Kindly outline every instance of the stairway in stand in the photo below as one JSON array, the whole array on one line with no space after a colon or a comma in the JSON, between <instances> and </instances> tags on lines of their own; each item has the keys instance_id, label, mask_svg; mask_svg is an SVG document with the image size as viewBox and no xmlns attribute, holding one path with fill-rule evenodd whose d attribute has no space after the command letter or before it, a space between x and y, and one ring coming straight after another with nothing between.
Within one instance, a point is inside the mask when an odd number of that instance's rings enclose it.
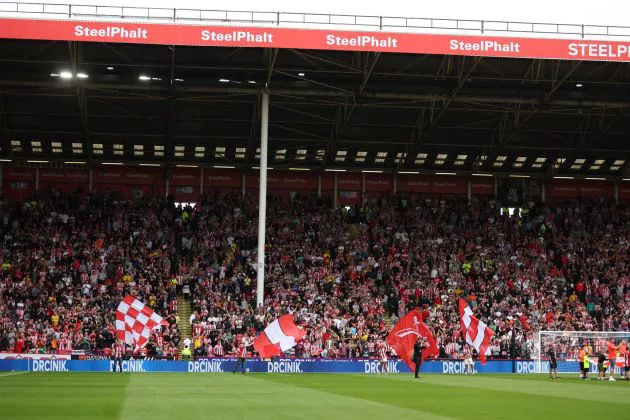
<instances>
[{"instance_id":1,"label":"stairway in stand","mask_svg":"<svg viewBox=\"0 0 630 420\"><path fill-rule=\"evenodd\" d=\"M367 225L363 224L348 224L347 227L347 232L350 234L352 238L357 239L361 238L367 230L368 229Z\"/></svg>"},{"instance_id":2,"label":"stairway in stand","mask_svg":"<svg viewBox=\"0 0 630 420\"><path fill-rule=\"evenodd\" d=\"M178 348L181 359L181 352L183 348L183 342L185 338L190 338L192 341L192 327L189 322L192 311L191 303L190 299L186 299L184 295L180 295L177 297L178 307L178 315L179 321L178 326L181 338L180 343Z\"/></svg>"},{"instance_id":3,"label":"stairway in stand","mask_svg":"<svg viewBox=\"0 0 630 420\"><path fill-rule=\"evenodd\" d=\"M386 331L390 332L392 328L391 319L390 315L386 312L383 319L386 327Z\"/></svg>"}]
</instances>

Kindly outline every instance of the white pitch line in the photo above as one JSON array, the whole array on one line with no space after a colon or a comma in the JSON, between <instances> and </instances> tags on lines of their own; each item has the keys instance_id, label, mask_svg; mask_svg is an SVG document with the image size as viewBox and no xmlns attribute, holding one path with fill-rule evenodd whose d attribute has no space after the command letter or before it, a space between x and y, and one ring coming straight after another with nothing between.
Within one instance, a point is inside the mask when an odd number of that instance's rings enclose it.
<instances>
[{"instance_id":1,"label":"white pitch line","mask_svg":"<svg viewBox=\"0 0 630 420\"><path fill-rule=\"evenodd\" d=\"M27 373L29 373L29 371L20 371L16 372L12 372L8 373L0 374L0 377L6 377L16 375Z\"/></svg>"}]
</instances>

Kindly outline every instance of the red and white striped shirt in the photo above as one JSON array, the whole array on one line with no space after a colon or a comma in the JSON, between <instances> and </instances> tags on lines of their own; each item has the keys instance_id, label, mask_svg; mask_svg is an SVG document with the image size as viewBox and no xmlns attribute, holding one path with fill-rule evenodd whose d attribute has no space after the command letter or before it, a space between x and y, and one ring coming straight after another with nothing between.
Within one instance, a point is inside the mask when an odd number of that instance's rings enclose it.
<instances>
[{"instance_id":1,"label":"red and white striped shirt","mask_svg":"<svg viewBox=\"0 0 630 420\"><path fill-rule=\"evenodd\" d=\"M304 357L308 358L312 354L310 353L311 349L311 346L310 342L306 341L305 341L303 345L303 349Z\"/></svg>"},{"instance_id":2,"label":"red and white striped shirt","mask_svg":"<svg viewBox=\"0 0 630 420\"><path fill-rule=\"evenodd\" d=\"M223 357L224 355L224 351L223 346L219 343L218 343L214 346L213 351L213 355L216 357Z\"/></svg>"},{"instance_id":3,"label":"red and white striped shirt","mask_svg":"<svg viewBox=\"0 0 630 420\"><path fill-rule=\"evenodd\" d=\"M447 344L446 343L445 349L447 354L452 356L453 355L457 353L457 345L455 342L451 342Z\"/></svg>"},{"instance_id":4,"label":"red and white striped shirt","mask_svg":"<svg viewBox=\"0 0 630 420\"><path fill-rule=\"evenodd\" d=\"M384 345L380 347L378 351L379 359L380 360L387 360L387 349Z\"/></svg>"},{"instance_id":5,"label":"red and white striped shirt","mask_svg":"<svg viewBox=\"0 0 630 420\"><path fill-rule=\"evenodd\" d=\"M59 349L60 351L64 351L71 350L72 348L72 347L69 340L66 338L62 338L59 342Z\"/></svg>"},{"instance_id":6,"label":"red and white striped shirt","mask_svg":"<svg viewBox=\"0 0 630 420\"><path fill-rule=\"evenodd\" d=\"M121 358L123 355L125 351L125 348L123 344L115 344L112 349L112 353L114 358Z\"/></svg>"},{"instance_id":7,"label":"red and white striped shirt","mask_svg":"<svg viewBox=\"0 0 630 420\"><path fill-rule=\"evenodd\" d=\"M247 347L249 344L245 338L243 338L239 343L237 352L237 356L240 358L245 358L247 355Z\"/></svg>"},{"instance_id":8,"label":"red and white striped shirt","mask_svg":"<svg viewBox=\"0 0 630 420\"><path fill-rule=\"evenodd\" d=\"M471 350L467 347L466 346L463 350L463 355L465 359L472 358L472 354Z\"/></svg>"}]
</instances>

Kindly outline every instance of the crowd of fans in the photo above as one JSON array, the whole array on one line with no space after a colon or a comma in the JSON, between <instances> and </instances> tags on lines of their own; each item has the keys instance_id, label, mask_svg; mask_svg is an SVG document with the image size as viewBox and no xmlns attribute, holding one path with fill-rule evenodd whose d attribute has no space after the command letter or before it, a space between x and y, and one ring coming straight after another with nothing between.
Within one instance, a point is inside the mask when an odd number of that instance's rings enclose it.
<instances>
[{"instance_id":1,"label":"crowd of fans","mask_svg":"<svg viewBox=\"0 0 630 420\"><path fill-rule=\"evenodd\" d=\"M327 198L297 197L288 201L270 197L267 208L265 305L256 308L257 199L237 194L217 194L204 197L193 207L177 207L165 200L123 201L110 196L80 196L44 192L26 203L5 203L0 207L2 276L0 280L0 351L51 352L81 348L98 352L111 346L115 308L125 294L132 293L165 317L171 326L153 334L147 350L148 354L173 356L181 340L178 324L192 323L191 346L197 356L224 356L235 351L236 337L246 332L255 335L280 314L291 313L308 334L289 355L332 358L374 357L392 325L408 311L417 307L436 337L442 358L461 355L462 345L457 301L461 296L469 301L475 314L496 332L490 348L493 357L531 357L537 330L627 330L630 316L630 268L628 264L630 209L605 200L579 201L551 206L531 201L513 216L503 214L495 201L418 196L380 198L355 207L335 209ZM177 295L189 295L193 313L189 320L177 318Z\"/></svg>"},{"instance_id":2,"label":"crowd of fans","mask_svg":"<svg viewBox=\"0 0 630 420\"><path fill-rule=\"evenodd\" d=\"M114 323L116 307L128 292L148 303L171 324L162 331L154 338L163 343L162 352L175 355L180 338L177 325L176 287L170 274L177 259L177 253L172 246L176 239L176 229L173 221L178 213L158 201L146 200L134 202L116 201L111 197L90 196L85 199L56 193L43 193L29 201L18 203L3 202L0 208L1 239L0 256L2 267L0 282L0 351L51 353L67 353L73 350L93 351L111 348L115 335Z\"/></svg>"}]
</instances>

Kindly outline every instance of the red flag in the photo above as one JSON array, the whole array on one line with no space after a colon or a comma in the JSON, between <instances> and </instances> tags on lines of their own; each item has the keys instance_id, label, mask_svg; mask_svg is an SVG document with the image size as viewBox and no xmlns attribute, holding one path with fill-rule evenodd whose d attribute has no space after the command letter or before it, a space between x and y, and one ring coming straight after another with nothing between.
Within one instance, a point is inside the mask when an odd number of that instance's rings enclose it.
<instances>
[{"instance_id":1,"label":"red flag","mask_svg":"<svg viewBox=\"0 0 630 420\"><path fill-rule=\"evenodd\" d=\"M254 347L262 358L269 358L293 348L305 335L307 332L295 325L293 315L288 315L284 315L270 323L254 342Z\"/></svg>"},{"instance_id":2,"label":"red flag","mask_svg":"<svg viewBox=\"0 0 630 420\"><path fill-rule=\"evenodd\" d=\"M409 368L412 372L416 366L412 361L414 345L419 337L424 337L427 341L429 346L423 350L423 359L432 356L436 356L440 354L434 338L430 330L422 321L422 314L417 310L413 310L403 317L389 334L387 338L387 342L396 352Z\"/></svg>"},{"instance_id":3,"label":"red flag","mask_svg":"<svg viewBox=\"0 0 630 420\"><path fill-rule=\"evenodd\" d=\"M484 366L486 363L486 355L491 337L495 334L492 330L486 326L486 324L476 318L473 314L471 309L465 300L460 298L459 301L459 306L460 320L463 334L467 343L476 349L478 353L480 361Z\"/></svg>"}]
</instances>

